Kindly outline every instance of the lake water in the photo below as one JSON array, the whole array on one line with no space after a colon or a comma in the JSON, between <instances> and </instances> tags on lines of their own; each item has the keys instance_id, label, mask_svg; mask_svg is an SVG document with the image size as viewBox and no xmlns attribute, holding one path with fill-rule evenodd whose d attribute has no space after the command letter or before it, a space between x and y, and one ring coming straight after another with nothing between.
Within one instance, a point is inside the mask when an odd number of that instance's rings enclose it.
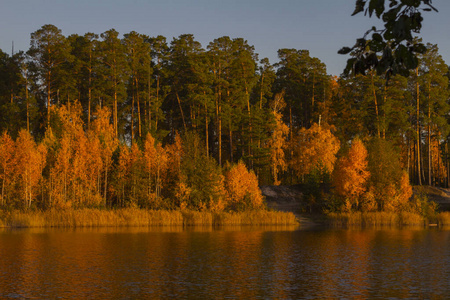
<instances>
[{"instance_id":1,"label":"lake water","mask_svg":"<svg viewBox=\"0 0 450 300\"><path fill-rule=\"evenodd\" d=\"M432 298L437 299L450 298L450 230L434 228L427 229L333 230L329 229L301 230L285 227L242 228L236 227L219 230L208 228L152 228L42 229L0 230L0 298L25 299L117 299L170 298L210 299L237 298L241 299L356 298Z\"/></svg>"}]
</instances>

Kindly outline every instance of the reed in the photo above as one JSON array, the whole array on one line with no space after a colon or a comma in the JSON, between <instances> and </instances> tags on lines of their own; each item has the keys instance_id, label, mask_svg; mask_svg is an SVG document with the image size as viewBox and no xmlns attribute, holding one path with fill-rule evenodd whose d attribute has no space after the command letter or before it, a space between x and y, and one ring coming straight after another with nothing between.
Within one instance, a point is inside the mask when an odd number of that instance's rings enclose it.
<instances>
[{"instance_id":1,"label":"reed","mask_svg":"<svg viewBox=\"0 0 450 300\"><path fill-rule=\"evenodd\" d=\"M230 213L223 212L215 214L214 219L214 224L217 225L298 225L298 222L294 214L290 212L283 212L263 210L254 210L250 211L246 211L237 213L230 212Z\"/></svg>"},{"instance_id":2,"label":"reed","mask_svg":"<svg viewBox=\"0 0 450 300\"><path fill-rule=\"evenodd\" d=\"M291 225L298 224L295 217L292 213L277 212L264 210L235 213L228 212L215 213L204 211L203 212L186 210L182 211L152 210L147 210L132 208L125 209L109 210L91 209L72 209L40 211L22 211L0 212L0 227L7 227L108 227L129 226L127 227L144 226L204 226L237 225Z\"/></svg>"},{"instance_id":3,"label":"reed","mask_svg":"<svg viewBox=\"0 0 450 300\"><path fill-rule=\"evenodd\" d=\"M442 212L438 214L436 218L437 218L437 224L441 226L450 226L450 212Z\"/></svg>"},{"instance_id":4,"label":"reed","mask_svg":"<svg viewBox=\"0 0 450 300\"><path fill-rule=\"evenodd\" d=\"M429 222L425 218L418 214L407 212L401 212L397 213L391 212L352 212L350 213L332 213L328 214L328 218L329 222L332 226L340 227L357 226L368 227L391 226L423 226Z\"/></svg>"},{"instance_id":5,"label":"reed","mask_svg":"<svg viewBox=\"0 0 450 300\"><path fill-rule=\"evenodd\" d=\"M213 216L211 212L205 211L199 212L201 211L183 210L182 214L183 216L183 225L188 226L208 226L213 224Z\"/></svg>"}]
</instances>

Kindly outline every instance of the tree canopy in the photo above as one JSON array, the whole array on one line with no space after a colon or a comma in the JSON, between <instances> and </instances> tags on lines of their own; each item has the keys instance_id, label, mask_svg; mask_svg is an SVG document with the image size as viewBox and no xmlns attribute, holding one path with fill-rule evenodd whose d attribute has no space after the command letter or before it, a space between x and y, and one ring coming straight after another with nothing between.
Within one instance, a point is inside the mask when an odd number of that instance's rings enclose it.
<instances>
[{"instance_id":1,"label":"tree canopy","mask_svg":"<svg viewBox=\"0 0 450 300\"><path fill-rule=\"evenodd\" d=\"M379 76L383 74L388 78L397 74L408 76L410 70L415 69L418 65L418 60L417 55L426 53L426 46L415 38L422 28L423 12L433 11L437 12L437 10L432 4L432 0L393 0L386 1L372 0L356 0L355 9L352 16L363 12L371 18L373 14L384 22L384 28L378 29L374 26L365 32L364 36L357 39L354 47L344 47L340 49L338 53L343 54L351 53L353 57L347 61L347 65L344 71L345 74L364 74L370 70L376 70Z\"/></svg>"}]
</instances>

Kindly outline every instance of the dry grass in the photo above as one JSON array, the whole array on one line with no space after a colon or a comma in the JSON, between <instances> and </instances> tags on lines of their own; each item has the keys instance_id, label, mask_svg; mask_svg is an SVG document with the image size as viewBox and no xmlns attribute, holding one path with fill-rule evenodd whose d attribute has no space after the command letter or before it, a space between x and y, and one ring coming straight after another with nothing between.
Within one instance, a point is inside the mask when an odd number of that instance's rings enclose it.
<instances>
[{"instance_id":1,"label":"dry grass","mask_svg":"<svg viewBox=\"0 0 450 300\"><path fill-rule=\"evenodd\" d=\"M424 226L429 222L421 216L417 214L406 212L395 213L389 212L370 212L366 213L360 212L353 212L351 213L331 213L328 215L331 225L338 227L358 226L367 227L392 226Z\"/></svg>"},{"instance_id":2,"label":"dry grass","mask_svg":"<svg viewBox=\"0 0 450 300\"><path fill-rule=\"evenodd\" d=\"M441 226L450 226L450 212L442 212L438 214L437 215L437 224Z\"/></svg>"},{"instance_id":3,"label":"dry grass","mask_svg":"<svg viewBox=\"0 0 450 300\"><path fill-rule=\"evenodd\" d=\"M237 213L216 213L214 217L214 224L217 225L297 225L298 222L294 214L289 212L282 212L262 210L255 210L253 211L249 211Z\"/></svg>"},{"instance_id":4,"label":"dry grass","mask_svg":"<svg viewBox=\"0 0 450 300\"><path fill-rule=\"evenodd\" d=\"M268 211L254 211L238 213L215 213L209 212L187 211L146 210L138 209L126 209L110 210L88 209L69 210L30 211L26 212L19 211L5 212L0 212L0 227L111 227L126 226L130 227L141 226L199 226L242 225L293 225L298 224L293 213L288 213Z\"/></svg>"}]
</instances>

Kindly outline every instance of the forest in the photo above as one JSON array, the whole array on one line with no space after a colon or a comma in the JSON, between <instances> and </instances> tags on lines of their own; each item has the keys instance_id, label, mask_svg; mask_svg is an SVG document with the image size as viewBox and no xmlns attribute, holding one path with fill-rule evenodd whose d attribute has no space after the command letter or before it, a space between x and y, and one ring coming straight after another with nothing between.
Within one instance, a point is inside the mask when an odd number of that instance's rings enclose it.
<instances>
[{"instance_id":1,"label":"forest","mask_svg":"<svg viewBox=\"0 0 450 300\"><path fill-rule=\"evenodd\" d=\"M168 40L163 36L151 37L133 31L122 36L113 29L100 34L89 33L66 36L55 25L45 25L32 33L29 51L8 54L0 50L0 207L17 209L82 208L115 208L184 209L216 211L241 211L265 208L259 185L302 185L312 211L423 211L429 204L419 198L412 200L412 185L449 186L449 69L439 54L437 45L426 44L427 51L419 55L419 65L408 78L397 75L387 79L370 70L363 75L335 77L327 74L326 65L306 50L284 49L278 51L279 62L271 64L267 58L260 59L254 47L242 38L219 37L204 47L190 33Z\"/></svg>"}]
</instances>

